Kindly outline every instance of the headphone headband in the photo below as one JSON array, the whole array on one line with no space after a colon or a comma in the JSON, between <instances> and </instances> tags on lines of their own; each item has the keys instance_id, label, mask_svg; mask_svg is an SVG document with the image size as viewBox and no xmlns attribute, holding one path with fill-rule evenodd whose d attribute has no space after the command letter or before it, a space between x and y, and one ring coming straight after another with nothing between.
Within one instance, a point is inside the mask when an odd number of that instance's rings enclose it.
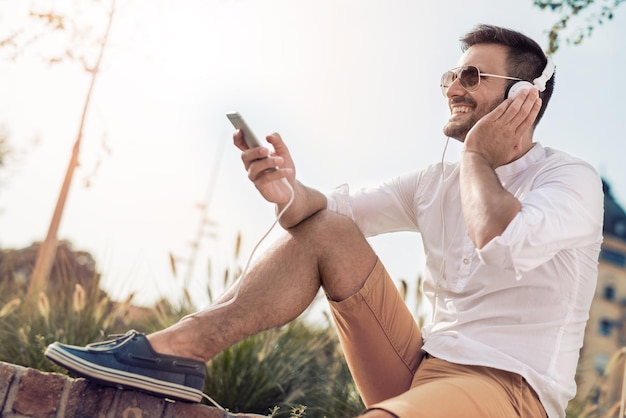
<instances>
[{"instance_id":1,"label":"headphone headband","mask_svg":"<svg viewBox=\"0 0 626 418\"><path fill-rule=\"evenodd\" d=\"M545 67L541 75L532 82L539 90L541 92L545 91L547 81L554 75L555 66L553 62L549 56L547 56L547 62Z\"/></svg>"}]
</instances>

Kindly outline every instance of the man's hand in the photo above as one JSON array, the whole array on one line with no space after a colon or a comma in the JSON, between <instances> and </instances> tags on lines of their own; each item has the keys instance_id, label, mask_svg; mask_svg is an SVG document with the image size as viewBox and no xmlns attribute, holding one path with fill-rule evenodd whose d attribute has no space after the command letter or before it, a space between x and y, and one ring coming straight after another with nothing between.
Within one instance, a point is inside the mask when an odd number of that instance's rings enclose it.
<instances>
[{"instance_id":1,"label":"man's hand","mask_svg":"<svg viewBox=\"0 0 626 418\"><path fill-rule=\"evenodd\" d=\"M484 158L493 169L517 159L527 152L532 146L532 131L534 122L541 108L541 100L535 87L519 94L516 98L505 100L492 111L479 120L467 134L464 147L465 152L475 152Z\"/></svg>"},{"instance_id":2,"label":"man's hand","mask_svg":"<svg viewBox=\"0 0 626 418\"><path fill-rule=\"evenodd\" d=\"M285 178L292 186L295 181L295 166L291 157L288 149L279 134L275 133L266 137L266 140L275 148L273 153L266 147L248 148L244 140L242 132L238 129L233 136L234 145L242 151L241 158L249 178L254 184L264 198L268 201L279 205L287 203L291 197L291 191L280 179Z\"/></svg>"},{"instance_id":3,"label":"man's hand","mask_svg":"<svg viewBox=\"0 0 626 418\"><path fill-rule=\"evenodd\" d=\"M290 200L292 195L292 189L294 194L294 201L287 211L281 216L280 223L283 228L287 229L297 225L318 211L325 209L327 204L325 195L314 189L305 186L296 180L296 174L295 165L288 149L279 134L275 133L265 138L273 147L275 152L270 152L269 148L259 147L250 149L245 143L241 132L237 130L233 136L235 146L242 150L241 158L249 178L265 199L270 202L276 204L277 213L281 212ZM283 181L284 179L292 186L291 190Z\"/></svg>"}]
</instances>

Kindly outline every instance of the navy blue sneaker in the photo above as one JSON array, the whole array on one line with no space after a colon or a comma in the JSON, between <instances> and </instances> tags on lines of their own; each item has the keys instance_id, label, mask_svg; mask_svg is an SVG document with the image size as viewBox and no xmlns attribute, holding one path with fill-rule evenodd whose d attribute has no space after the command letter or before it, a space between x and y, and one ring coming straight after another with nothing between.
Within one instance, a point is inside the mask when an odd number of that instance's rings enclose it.
<instances>
[{"instance_id":1,"label":"navy blue sneaker","mask_svg":"<svg viewBox=\"0 0 626 418\"><path fill-rule=\"evenodd\" d=\"M48 346L45 352L47 358L76 374L109 386L135 389L171 399L195 402L200 402L202 398L206 372L205 364L201 361L180 357L159 354L154 351L145 335L134 331L130 331L111 340L80 347L63 344L56 342Z\"/></svg>"}]
</instances>

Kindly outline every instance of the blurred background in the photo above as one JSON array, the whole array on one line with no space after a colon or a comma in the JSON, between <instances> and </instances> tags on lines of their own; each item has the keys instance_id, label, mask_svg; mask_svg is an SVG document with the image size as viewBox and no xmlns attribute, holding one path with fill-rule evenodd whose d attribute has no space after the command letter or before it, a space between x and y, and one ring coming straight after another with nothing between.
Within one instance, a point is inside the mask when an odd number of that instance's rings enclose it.
<instances>
[{"instance_id":1,"label":"blurred background","mask_svg":"<svg viewBox=\"0 0 626 418\"><path fill-rule=\"evenodd\" d=\"M360 187L441 160L445 139L441 130L449 115L439 88L440 73L455 66L461 54L458 38L479 22L519 29L549 49L551 29L569 12L567 8L553 9L533 0L491 0L446 2L327 0L215 0L39 1L5 0L0 2L0 128L6 150L0 172L0 249L26 248L45 239L80 130L80 151L56 236L94 257L103 288L117 299L134 292L135 303L149 305L163 296L179 301L183 287L188 288L198 307L208 302L205 290L208 270L228 267L241 233L240 252L243 261L274 219L274 208L260 197L245 175L225 112L239 110L259 137L280 131L296 160L299 180L325 191L345 182ZM553 57L558 69L555 94L535 137L545 146L558 148L591 162L610 185L617 202L626 202L624 95L626 13L618 8L613 16L601 15L621 2L597 1L567 22ZM418 235L398 234L371 239L393 276L415 283L424 264ZM451 142L445 159L456 159L460 145ZM574 42L582 30L582 43ZM270 244L277 231L261 246ZM92 71L103 51L96 73Z\"/></svg>"}]
</instances>

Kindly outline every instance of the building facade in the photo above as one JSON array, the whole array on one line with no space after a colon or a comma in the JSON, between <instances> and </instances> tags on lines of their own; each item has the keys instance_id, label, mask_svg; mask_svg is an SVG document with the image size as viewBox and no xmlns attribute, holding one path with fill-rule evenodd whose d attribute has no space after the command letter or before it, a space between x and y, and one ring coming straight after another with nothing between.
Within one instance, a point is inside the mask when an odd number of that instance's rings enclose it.
<instances>
[{"instance_id":1,"label":"building facade","mask_svg":"<svg viewBox=\"0 0 626 418\"><path fill-rule=\"evenodd\" d=\"M616 201L611 193L609 185L603 181L605 210L604 221L604 239L600 255L598 281L587 327L577 375L579 397L589 395L598 403L611 406L620 400L624 373L624 354L622 350L626 345L626 213Z\"/></svg>"}]
</instances>

